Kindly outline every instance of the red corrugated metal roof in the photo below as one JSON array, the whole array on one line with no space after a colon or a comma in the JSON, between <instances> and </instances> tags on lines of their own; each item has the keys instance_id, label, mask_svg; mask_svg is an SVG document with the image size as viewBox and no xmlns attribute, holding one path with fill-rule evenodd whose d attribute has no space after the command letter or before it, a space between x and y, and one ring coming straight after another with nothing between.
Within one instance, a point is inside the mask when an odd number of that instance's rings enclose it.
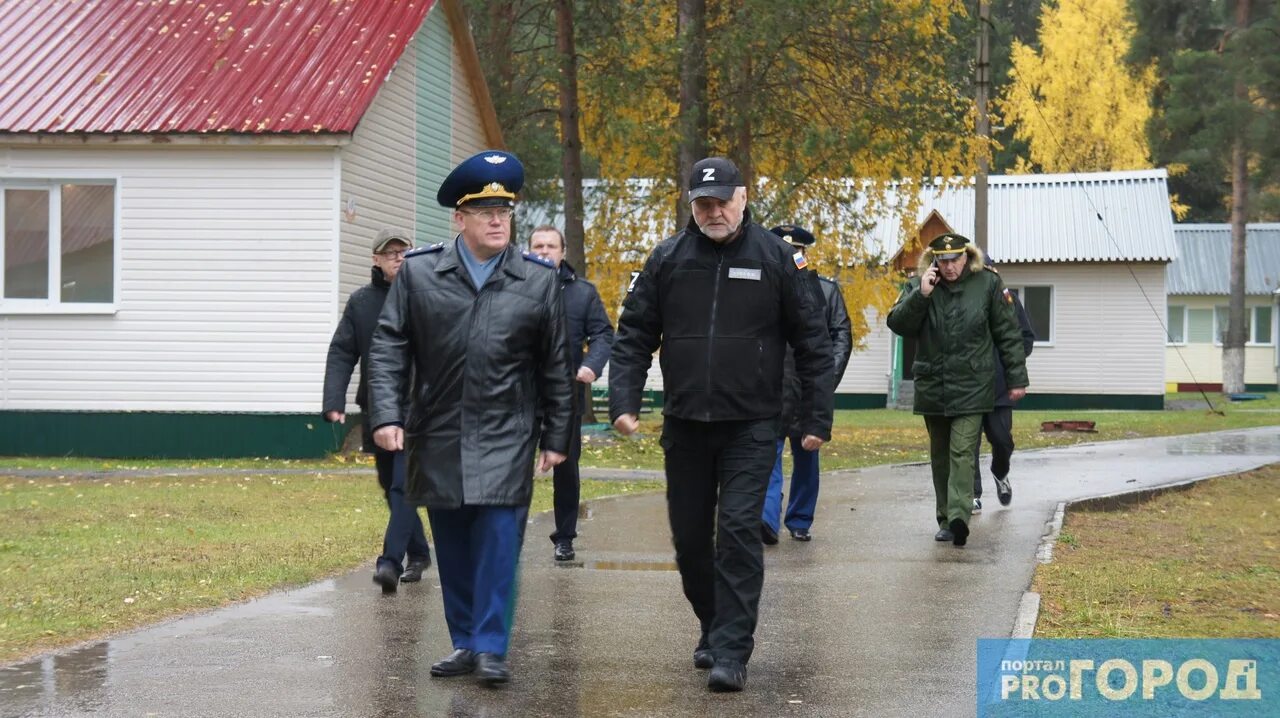
<instances>
[{"instance_id":1,"label":"red corrugated metal roof","mask_svg":"<svg viewBox=\"0 0 1280 718\"><path fill-rule=\"evenodd\" d=\"M284 133L351 132L433 4L433 0L0 0L0 133Z\"/></svg>"}]
</instances>

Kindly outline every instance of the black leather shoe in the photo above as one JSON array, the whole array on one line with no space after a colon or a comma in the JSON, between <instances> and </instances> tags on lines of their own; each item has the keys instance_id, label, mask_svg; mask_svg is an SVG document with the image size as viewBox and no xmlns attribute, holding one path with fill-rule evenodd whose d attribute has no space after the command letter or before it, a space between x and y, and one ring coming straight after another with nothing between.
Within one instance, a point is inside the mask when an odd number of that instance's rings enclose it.
<instances>
[{"instance_id":1,"label":"black leather shoe","mask_svg":"<svg viewBox=\"0 0 1280 718\"><path fill-rule=\"evenodd\" d=\"M953 541L953 533L948 529L942 527L935 535L934 540L940 542Z\"/></svg>"},{"instance_id":2,"label":"black leather shoe","mask_svg":"<svg viewBox=\"0 0 1280 718\"><path fill-rule=\"evenodd\" d=\"M413 560L409 561L404 571L400 577L400 581L406 583L412 583L420 581L424 570L430 566L430 559L428 558L422 561Z\"/></svg>"},{"instance_id":3,"label":"black leather shoe","mask_svg":"<svg viewBox=\"0 0 1280 718\"><path fill-rule=\"evenodd\" d=\"M969 533L969 529L966 523L960 519L954 519L949 523L953 545L958 546L965 546Z\"/></svg>"},{"instance_id":4,"label":"black leather shoe","mask_svg":"<svg viewBox=\"0 0 1280 718\"><path fill-rule=\"evenodd\" d=\"M499 685L507 683L510 679L510 671L503 657L490 653L479 653L476 657L475 672L480 681L490 685Z\"/></svg>"},{"instance_id":5,"label":"black leather shoe","mask_svg":"<svg viewBox=\"0 0 1280 718\"><path fill-rule=\"evenodd\" d=\"M703 635L693 653L693 660L695 668L702 670L711 669L715 662L713 653L710 647L707 636Z\"/></svg>"},{"instance_id":6,"label":"black leather shoe","mask_svg":"<svg viewBox=\"0 0 1280 718\"><path fill-rule=\"evenodd\" d=\"M742 663L732 659L717 659L708 677L708 688L714 692L738 692L744 689L747 676L747 667Z\"/></svg>"},{"instance_id":7,"label":"black leather shoe","mask_svg":"<svg viewBox=\"0 0 1280 718\"><path fill-rule=\"evenodd\" d=\"M430 675L436 677L450 677L468 674L476 669L477 658L475 653L468 649L457 649L443 659L433 664L430 669Z\"/></svg>"},{"instance_id":8,"label":"black leather shoe","mask_svg":"<svg viewBox=\"0 0 1280 718\"><path fill-rule=\"evenodd\" d=\"M808 542L812 540L812 537L808 529L802 529L789 530L792 538L798 541Z\"/></svg>"},{"instance_id":9,"label":"black leather shoe","mask_svg":"<svg viewBox=\"0 0 1280 718\"><path fill-rule=\"evenodd\" d=\"M554 557L555 561L570 561L574 559L576 555L571 541L560 541L555 544Z\"/></svg>"},{"instance_id":10,"label":"black leather shoe","mask_svg":"<svg viewBox=\"0 0 1280 718\"><path fill-rule=\"evenodd\" d=\"M388 594L395 593L397 589L400 577L391 565L384 563L378 567L373 576L373 582L381 586L383 594Z\"/></svg>"},{"instance_id":11,"label":"black leather shoe","mask_svg":"<svg viewBox=\"0 0 1280 718\"><path fill-rule=\"evenodd\" d=\"M778 542L778 533L767 524L762 522L761 527L761 534L762 542L767 545L776 545Z\"/></svg>"}]
</instances>

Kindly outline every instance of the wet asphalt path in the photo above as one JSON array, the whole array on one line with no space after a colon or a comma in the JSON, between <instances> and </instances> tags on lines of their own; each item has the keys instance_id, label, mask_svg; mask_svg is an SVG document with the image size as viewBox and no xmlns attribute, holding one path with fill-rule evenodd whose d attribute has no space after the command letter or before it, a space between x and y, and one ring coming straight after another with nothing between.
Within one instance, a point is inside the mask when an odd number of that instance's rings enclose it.
<instances>
[{"instance_id":1,"label":"wet asphalt path","mask_svg":"<svg viewBox=\"0 0 1280 718\"><path fill-rule=\"evenodd\" d=\"M1036 549L1059 502L1238 472L1280 460L1280 426L1216 434L1136 440L1021 453L1013 460L1014 503L1000 508L989 485L989 509L975 519L970 544L962 549L933 542L933 498L926 465L883 467L825 475L813 542L805 544L786 539L766 551L766 578L755 654L744 694L711 694L690 661L698 626L679 589L661 494L595 501L580 528L577 562L557 566L551 559L549 515L535 517L528 532L511 662L516 678L501 691L482 688L469 678L430 679L429 664L449 651L435 573L385 599L369 580L370 569L217 611L160 624L77 649L0 669L0 716L698 716L877 716L974 715L975 639L1008 636L1034 570Z\"/></svg>"}]
</instances>

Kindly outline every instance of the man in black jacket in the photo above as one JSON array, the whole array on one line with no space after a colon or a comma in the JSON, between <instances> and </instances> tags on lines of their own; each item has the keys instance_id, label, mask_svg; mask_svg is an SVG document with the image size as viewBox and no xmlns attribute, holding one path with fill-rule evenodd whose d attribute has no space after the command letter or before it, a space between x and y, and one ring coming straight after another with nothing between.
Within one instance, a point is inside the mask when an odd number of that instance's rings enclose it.
<instances>
[{"instance_id":1,"label":"man in black jacket","mask_svg":"<svg viewBox=\"0 0 1280 718\"><path fill-rule=\"evenodd\" d=\"M687 227L658 245L632 283L619 323L610 368L610 416L617 430L626 436L636 431L643 388L653 352L661 346L665 418L661 440L665 455L669 519L684 591L701 624L702 636L694 652L695 667L712 669L707 686L714 691L742 691L753 646L763 574L760 517L779 430L784 352L791 345L808 415L801 419L804 448L815 451L830 435L832 416L832 352L815 274L805 270L805 257L750 219L744 180L731 160L715 157L694 163L688 185L693 214Z\"/></svg>"},{"instance_id":2,"label":"man in black jacket","mask_svg":"<svg viewBox=\"0 0 1280 718\"><path fill-rule=\"evenodd\" d=\"M783 479L782 454L785 441L790 440L793 462L785 524L791 536L798 541L810 541L819 488L819 451L807 451L802 445L802 428L797 421L804 412L800 406L800 385L794 369L794 362L789 352L784 368L784 394L782 420L782 432L778 441L777 455L766 494L761 528L763 543L770 545L777 544L782 520L782 491ZM850 358L852 347L851 323L840 287L836 280L818 276L823 296L824 317L832 344L834 365L833 392L838 385ZM793 225L781 225L770 230L807 257L807 250L817 242L815 236L803 228Z\"/></svg>"},{"instance_id":3,"label":"man in black jacket","mask_svg":"<svg viewBox=\"0 0 1280 718\"><path fill-rule=\"evenodd\" d=\"M445 617L454 651L430 667L432 677L453 677L474 672L485 684L503 684L511 678L506 659L513 619L518 559L532 496L535 452L542 446L537 469L547 473L568 454L573 407L562 294L554 266L537 256L519 253L510 242L515 197L523 182L523 167L513 154L489 149L461 162L438 189L437 202L451 209L456 238L409 253L380 315L370 354L370 400L375 442L386 450L404 449L408 456L407 496L412 503L427 506L435 546Z\"/></svg>"},{"instance_id":4,"label":"man in black jacket","mask_svg":"<svg viewBox=\"0 0 1280 718\"><path fill-rule=\"evenodd\" d=\"M992 448L990 468L992 472L999 502L1007 507L1012 501L1012 489L1008 475L1011 457L1015 448L1012 432L1013 420L1013 409L1017 402L1010 398L1003 364L997 351L995 355L995 386L996 396L994 410L983 415L982 428ZM1021 334L1024 353L1029 357L1033 350L1036 335L1017 293L1010 294ZM982 474L979 468L974 475L974 514L982 511ZM992 272L997 271L989 257L985 257L986 265ZM981 446L980 440L975 448L975 467Z\"/></svg>"},{"instance_id":5,"label":"man in black jacket","mask_svg":"<svg viewBox=\"0 0 1280 718\"><path fill-rule=\"evenodd\" d=\"M567 323L571 369L575 370L575 416L571 425L572 437L568 458L553 469L553 498L555 529L550 538L554 545L554 558L558 561L569 561L575 558L573 542L577 535L576 530L580 499L581 418L587 404L591 383L602 374L610 355L614 334L599 294L594 285L578 275L564 259L566 249L564 235L555 226L543 225L533 231L529 240L529 251L555 264L561 284ZM584 355L584 342L589 350Z\"/></svg>"},{"instance_id":6,"label":"man in black jacket","mask_svg":"<svg viewBox=\"0 0 1280 718\"><path fill-rule=\"evenodd\" d=\"M351 294L329 346L323 394L323 418L329 423L345 423L345 404L348 385L355 366L360 363L361 373L355 401L362 411L362 450L374 454L378 478L390 511L382 554L377 560L373 581L381 585L384 593L394 593L399 582L418 582L431 561L422 523L416 509L404 500L405 458L402 452L379 449L373 440L368 411L368 383L369 351L378 316L406 253L413 245L412 234L400 229L385 228L377 234L373 245L371 282ZM407 552L409 564L402 570L402 563Z\"/></svg>"}]
</instances>

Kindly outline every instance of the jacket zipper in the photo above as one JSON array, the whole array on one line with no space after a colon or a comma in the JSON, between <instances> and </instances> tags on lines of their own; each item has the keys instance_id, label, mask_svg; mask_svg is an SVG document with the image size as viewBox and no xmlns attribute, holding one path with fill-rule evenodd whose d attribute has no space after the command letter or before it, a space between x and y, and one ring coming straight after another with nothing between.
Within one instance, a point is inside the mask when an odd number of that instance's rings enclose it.
<instances>
[{"instance_id":1,"label":"jacket zipper","mask_svg":"<svg viewBox=\"0 0 1280 718\"><path fill-rule=\"evenodd\" d=\"M712 384L712 350L715 332L715 323L719 290L721 282L721 271L723 259L723 254L717 247L717 261L710 320L708 331L706 386L708 398L711 394ZM706 409L706 420L711 421L710 405Z\"/></svg>"}]
</instances>

